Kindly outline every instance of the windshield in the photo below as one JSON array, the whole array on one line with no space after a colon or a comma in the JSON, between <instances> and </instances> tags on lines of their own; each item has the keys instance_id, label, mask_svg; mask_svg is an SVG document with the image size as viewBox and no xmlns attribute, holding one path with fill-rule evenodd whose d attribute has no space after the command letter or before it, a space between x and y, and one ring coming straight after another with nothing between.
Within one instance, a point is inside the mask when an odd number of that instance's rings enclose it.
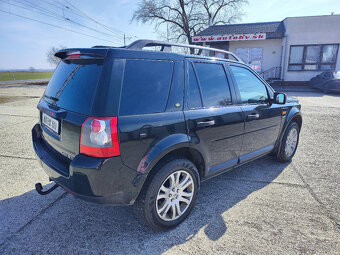
<instances>
[{"instance_id":1,"label":"windshield","mask_svg":"<svg viewBox=\"0 0 340 255\"><path fill-rule=\"evenodd\" d=\"M89 115L95 95L98 82L100 78L102 70L102 65L94 64L82 64L66 63L61 61L54 73L44 93L44 99L50 103L64 109L84 114Z\"/></svg>"}]
</instances>

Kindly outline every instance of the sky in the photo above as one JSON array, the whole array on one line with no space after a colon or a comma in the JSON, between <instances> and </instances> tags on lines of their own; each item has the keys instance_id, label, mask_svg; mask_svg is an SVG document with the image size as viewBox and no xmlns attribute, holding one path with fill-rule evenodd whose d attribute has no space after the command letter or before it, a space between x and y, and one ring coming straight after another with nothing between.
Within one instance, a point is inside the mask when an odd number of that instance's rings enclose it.
<instances>
[{"instance_id":1,"label":"sky","mask_svg":"<svg viewBox=\"0 0 340 255\"><path fill-rule=\"evenodd\" d=\"M37 69L48 69L53 67L47 61L46 55L49 48L53 46L58 47L62 45L70 48L75 47L90 47L96 45L102 45L123 46L123 33L125 33L127 43L137 39L161 39L160 33L155 32L153 24L139 24L130 21L134 11L137 7L138 1L134 0L42 0L0 0L0 70L19 69L27 69L32 66ZM340 15L340 0L334 0L248 0L248 4L244 5L241 23L280 21L287 17L323 15L328 15L332 12ZM68 18L73 21L110 34L113 30L114 36L109 38L105 35L99 35L92 31L74 24L68 23L31 11L38 6L42 10L49 10L50 15L57 14L59 18ZM69 3L74 6L93 19L106 26L106 28L85 18L70 13L65 6L69 7L75 10ZM56 25L69 30L61 29L13 15L16 14ZM94 38L75 33L68 30L99 37ZM27 9L19 8L20 2L24 2ZM12 13L12 14L1 12L3 11Z\"/></svg>"}]
</instances>

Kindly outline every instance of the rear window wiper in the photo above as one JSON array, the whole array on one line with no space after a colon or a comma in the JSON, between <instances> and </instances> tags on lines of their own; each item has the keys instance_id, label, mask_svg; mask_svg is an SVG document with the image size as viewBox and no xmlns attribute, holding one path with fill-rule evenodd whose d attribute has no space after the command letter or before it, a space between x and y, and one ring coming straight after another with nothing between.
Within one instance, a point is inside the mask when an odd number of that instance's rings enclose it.
<instances>
[{"instance_id":1,"label":"rear window wiper","mask_svg":"<svg viewBox=\"0 0 340 255\"><path fill-rule=\"evenodd\" d=\"M62 85L58 90L56 94L56 98L59 99L60 96L67 85L73 78L73 77L78 71L81 67L84 67L81 65L77 65L74 69L68 76L64 81Z\"/></svg>"},{"instance_id":2,"label":"rear window wiper","mask_svg":"<svg viewBox=\"0 0 340 255\"><path fill-rule=\"evenodd\" d=\"M51 96L44 95L44 97L48 98L54 101L58 101L59 99L55 97Z\"/></svg>"}]
</instances>

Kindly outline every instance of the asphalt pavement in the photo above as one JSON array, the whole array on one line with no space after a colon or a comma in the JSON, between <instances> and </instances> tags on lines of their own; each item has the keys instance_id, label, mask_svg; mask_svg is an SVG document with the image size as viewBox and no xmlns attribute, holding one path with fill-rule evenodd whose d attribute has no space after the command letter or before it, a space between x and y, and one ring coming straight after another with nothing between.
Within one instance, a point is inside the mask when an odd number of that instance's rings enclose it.
<instances>
[{"instance_id":1,"label":"asphalt pavement","mask_svg":"<svg viewBox=\"0 0 340 255\"><path fill-rule=\"evenodd\" d=\"M297 96L302 104L303 124L298 150L291 163L277 163L267 156L211 179L202 184L196 206L187 220L177 228L167 232L155 232L142 225L135 216L131 207L117 207L93 204L76 199L59 188L47 196L39 196L34 189L34 185L37 181L49 186L47 177L35 159L31 139L31 129L38 119L37 103L44 90L44 86L0 86L0 97L14 97L11 101L0 105L0 254L193 254L340 254L340 246L340 95L326 95L316 92L288 92L289 96Z\"/></svg>"}]
</instances>

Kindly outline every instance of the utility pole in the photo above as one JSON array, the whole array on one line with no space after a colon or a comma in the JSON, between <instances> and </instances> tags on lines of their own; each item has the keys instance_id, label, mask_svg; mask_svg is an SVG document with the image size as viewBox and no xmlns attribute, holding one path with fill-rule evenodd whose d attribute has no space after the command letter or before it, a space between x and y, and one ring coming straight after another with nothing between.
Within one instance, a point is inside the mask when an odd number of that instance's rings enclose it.
<instances>
[{"instance_id":1,"label":"utility pole","mask_svg":"<svg viewBox=\"0 0 340 255\"><path fill-rule=\"evenodd\" d=\"M126 46L126 42L125 33L124 36L124 46Z\"/></svg>"},{"instance_id":2,"label":"utility pole","mask_svg":"<svg viewBox=\"0 0 340 255\"><path fill-rule=\"evenodd\" d=\"M167 24L167 28L166 33L167 40L169 43L169 35L168 22ZM168 11L168 19L170 16L170 8Z\"/></svg>"},{"instance_id":3,"label":"utility pole","mask_svg":"<svg viewBox=\"0 0 340 255\"><path fill-rule=\"evenodd\" d=\"M167 23L166 36L168 43L169 41L169 36L168 33L169 35L168 30L168 23Z\"/></svg>"}]
</instances>

